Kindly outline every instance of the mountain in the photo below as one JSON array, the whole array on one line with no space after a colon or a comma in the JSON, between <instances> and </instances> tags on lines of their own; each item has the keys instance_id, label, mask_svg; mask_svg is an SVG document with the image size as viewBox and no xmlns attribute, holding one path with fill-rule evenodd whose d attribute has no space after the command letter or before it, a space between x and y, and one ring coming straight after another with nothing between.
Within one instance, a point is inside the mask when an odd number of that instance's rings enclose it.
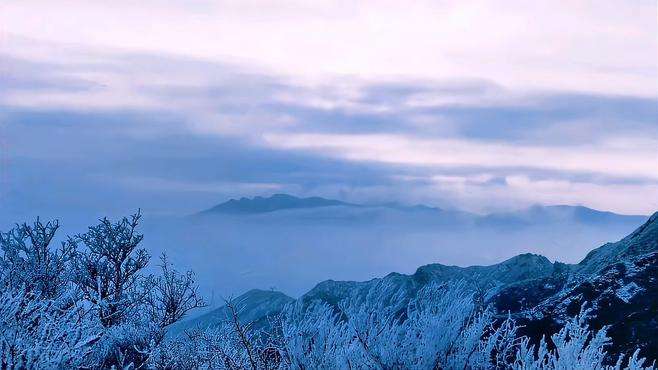
<instances>
[{"instance_id":1,"label":"mountain","mask_svg":"<svg viewBox=\"0 0 658 370\"><path fill-rule=\"evenodd\" d=\"M328 280L320 283L300 298L304 301L322 300L332 304L350 296L364 294L371 288L378 284L396 286L398 290L404 291L406 296L412 296L419 290L430 282L443 282L461 280L466 282L474 288L481 290L486 290L494 288L502 284L508 284L522 280L549 276L556 270L556 265L552 263L545 257L528 253L516 256L500 263L488 266L472 266L468 267L450 266L439 264L431 264L420 267L411 275L392 273L383 278L378 278L363 282L341 281Z\"/></svg>"},{"instance_id":2,"label":"mountain","mask_svg":"<svg viewBox=\"0 0 658 370\"><path fill-rule=\"evenodd\" d=\"M282 293L277 291L253 289L232 300L234 305L239 311L240 321L244 324L250 323L252 327L256 329L269 325L268 319L281 312L285 305L294 301L294 299ZM204 329L217 326L230 319L231 314L225 305L219 308L197 317L174 324L169 330L170 335L182 332L189 329Z\"/></svg>"},{"instance_id":3,"label":"mountain","mask_svg":"<svg viewBox=\"0 0 658 370\"><path fill-rule=\"evenodd\" d=\"M231 199L199 213L203 215L218 214L233 214L244 215L270 213L285 210L298 210L315 209L329 207L339 207L363 209L376 209L423 213L435 215L441 212L441 216L453 218L457 221L473 221L478 225L505 225L509 226L542 224L560 222L576 222L584 224L591 224L638 223L645 219L645 216L621 215L605 211L600 211L581 206L572 206L564 205L546 206L536 205L518 211L493 213L482 216L460 211L446 211L439 208L420 204L410 206L394 202L367 204L357 204L319 197L312 197L302 198L286 194L275 194L269 197L258 196L250 198ZM339 212L337 208L333 208L334 212Z\"/></svg>"},{"instance_id":4,"label":"mountain","mask_svg":"<svg viewBox=\"0 0 658 370\"><path fill-rule=\"evenodd\" d=\"M336 200L325 199L320 197L316 197L300 198L285 194L276 194L266 198L258 196L251 198L232 199L201 212L203 214L255 214L273 212L282 210L314 208L336 206L356 206L356 205Z\"/></svg>"},{"instance_id":5,"label":"mountain","mask_svg":"<svg viewBox=\"0 0 658 370\"><path fill-rule=\"evenodd\" d=\"M264 197L258 196L251 198L243 197L239 199L231 199L199 213L203 215L216 214L239 214L243 215L268 213L285 210L293 210L314 209L326 207L341 207L363 209L387 209L405 212L438 212L443 210L438 208L420 204L410 206L394 202L367 204L357 204L319 197L312 197L302 198L286 194L275 194L269 197Z\"/></svg>"},{"instance_id":6,"label":"mountain","mask_svg":"<svg viewBox=\"0 0 658 370\"><path fill-rule=\"evenodd\" d=\"M640 356L652 359L658 359L658 265L658 211L631 234L616 243L608 243L592 251L578 265L550 261L541 255L525 253L493 265L465 267L431 264L420 267L411 275L392 273L384 277L361 282L328 280L320 283L297 299L303 303L320 300L336 306L343 298L365 296L371 289L382 286L393 287L396 299L412 298L426 284L453 281L461 281L476 293L483 303L493 308L504 318L511 314L521 326L521 333L537 341L556 332L567 318L578 313L583 306L591 309L590 327L596 330L607 326L612 342L608 352L613 356L637 348L641 349ZM274 292L252 291L244 295L246 317L260 325L269 317L281 311L283 305L293 302L293 298ZM225 317L225 308L198 318L195 322L207 324L217 322L218 318Z\"/></svg>"},{"instance_id":7,"label":"mountain","mask_svg":"<svg viewBox=\"0 0 658 370\"><path fill-rule=\"evenodd\" d=\"M628 224L637 225L645 220L647 216L633 215L622 215L610 212L597 210L581 206L556 205L552 206L547 206L535 205L525 209L512 212L504 212L494 213L483 216L477 220L478 225L485 226L499 226L508 227L547 224L569 222L573 222L584 225L601 225Z\"/></svg>"},{"instance_id":8,"label":"mountain","mask_svg":"<svg viewBox=\"0 0 658 370\"><path fill-rule=\"evenodd\" d=\"M605 326L609 327L608 333L612 340L610 351L614 353L624 353L636 348L641 348L641 355L651 359L658 359L658 272L658 211L630 235L616 243L608 243L592 251L579 263L563 273L529 280L502 289L491 301L499 311L512 313L525 328L526 334L536 337L553 333L566 318L578 312L584 305L592 310L590 326L597 330Z\"/></svg>"}]
</instances>

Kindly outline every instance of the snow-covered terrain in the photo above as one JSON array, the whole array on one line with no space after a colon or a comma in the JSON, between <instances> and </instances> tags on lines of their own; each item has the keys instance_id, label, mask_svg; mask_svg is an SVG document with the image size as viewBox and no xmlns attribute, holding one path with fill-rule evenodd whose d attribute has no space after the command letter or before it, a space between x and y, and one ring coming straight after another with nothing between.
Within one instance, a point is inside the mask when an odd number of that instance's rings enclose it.
<instances>
[{"instance_id":1,"label":"snow-covered terrain","mask_svg":"<svg viewBox=\"0 0 658 370\"><path fill-rule=\"evenodd\" d=\"M434 264L424 265L411 275L396 273L363 282L326 280L297 299L273 290L252 290L201 316L184 321L190 312L206 305L192 271L182 272L163 254L156 263L143 247L139 213L114 222L105 218L57 246L54 240L60 225L56 222L21 224L0 235L0 360L4 369L71 368L131 368L308 369L376 368L385 369L446 369L459 368L490 369L643 369L658 357L658 326L655 321L658 286L658 212L623 240L597 248L578 264L555 263L540 255L525 253L494 265L463 267Z\"/></svg>"},{"instance_id":2,"label":"snow-covered terrain","mask_svg":"<svg viewBox=\"0 0 658 370\"><path fill-rule=\"evenodd\" d=\"M607 344L609 360L621 354L629 354L639 348L642 356L658 360L658 325L655 321L658 309L658 213L656 213L632 233L619 242L606 244L592 251L578 264L553 263L543 256L531 254L522 254L495 265L462 267L433 264L420 267L413 275L391 273L384 277L361 282L328 280L320 283L297 300L298 304L307 306L319 301L334 307L340 307L348 300L386 307L411 299L415 299L429 286L458 281L461 290L473 291L482 304L491 308L501 319L512 317L519 326L518 333L525 335L533 343L538 343L542 338L556 335L572 318L584 310L588 313L582 318L592 330L606 329L612 343ZM261 327L269 322L265 319L280 314L292 298L277 292L249 291L235 300L241 307L246 323L251 322ZM226 308L221 308L211 313L185 322L172 330L177 333L196 326L206 327L219 326L226 316ZM373 291L378 292L373 299ZM269 304L264 302L269 297Z\"/></svg>"}]
</instances>

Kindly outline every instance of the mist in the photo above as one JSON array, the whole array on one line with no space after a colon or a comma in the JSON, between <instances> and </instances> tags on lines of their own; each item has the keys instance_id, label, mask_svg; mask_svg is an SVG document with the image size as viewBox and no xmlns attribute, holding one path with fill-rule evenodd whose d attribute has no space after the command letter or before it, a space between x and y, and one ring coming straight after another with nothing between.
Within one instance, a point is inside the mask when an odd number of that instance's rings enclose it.
<instances>
[{"instance_id":1,"label":"mist","mask_svg":"<svg viewBox=\"0 0 658 370\"><path fill-rule=\"evenodd\" d=\"M202 290L210 297L220 298L240 294L252 288L279 290L295 298L326 279L363 281L395 272L411 274L420 266L433 263L462 266L494 264L522 253L542 254L554 261L577 263L592 249L608 241L616 241L633 230L637 225L632 217L627 221L587 224L568 219L546 223L534 222L519 224L511 221L485 224L479 219L465 214L448 217L439 213L402 211L385 208L352 209L348 207L324 207L320 209L289 210L253 215L217 215L178 217L145 217L144 222L144 245L153 256L164 252L181 268L193 269Z\"/></svg>"}]
</instances>

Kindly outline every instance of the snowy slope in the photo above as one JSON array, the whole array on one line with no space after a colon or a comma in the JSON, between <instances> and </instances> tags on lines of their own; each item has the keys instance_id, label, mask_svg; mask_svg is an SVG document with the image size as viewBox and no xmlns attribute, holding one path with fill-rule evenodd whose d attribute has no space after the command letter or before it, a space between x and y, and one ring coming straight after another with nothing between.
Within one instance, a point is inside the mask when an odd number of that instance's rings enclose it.
<instances>
[{"instance_id":1,"label":"snowy slope","mask_svg":"<svg viewBox=\"0 0 658 370\"><path fill-rule=\"evenodd\" d=\"M234 306L239 310L239 316L242 323L251 323L253 328L257 329L268 324L267 319L280 312L286 304L293 302L294 299L280 292L253 289L236 298L233 299ZM230 313L225 305L219 308L195 318L187 320L177 323L170 328L170 334L182 333L184 330L195 329L204 329L220 325L231 319Z\"/></svg>"},{"instance_id":2,"label":"snowy slope","mask_svg":"<svg viewBox=\"0 0 658 370\"><path fill-rule=\"evenodd\" d=\"M392 273L384 277L361 282L328 280L320 283L298 299L306 304L318 300L335 305L344 298L354 296L365 296L370 289L377 286L389 286L399 299L412 298L420 289L430 283L456 281L464 281L484 303L496 309L503 316L511 314L523 324L522 333L537 340L558 330L568 317L577 314L585 301L594 311L590 325L596 329L610 325L609 335L614 339L609 352L614 355L638 347L642 349L642 355L651 359L658 358L658 260L658 212L627 237L616 243L609 243L592 251L584 260L577 264L553 263L543 256L532 254L523 254L494 265L462 267L433 264L422 266L412 275ZM250 291L241 298L245 308L244 321L263 325L268 317L276 314L293 299L278 292ZM214 325L225 317L225 309L220 309L190 322L184 325Z\"/></svg>"}]
</instances>

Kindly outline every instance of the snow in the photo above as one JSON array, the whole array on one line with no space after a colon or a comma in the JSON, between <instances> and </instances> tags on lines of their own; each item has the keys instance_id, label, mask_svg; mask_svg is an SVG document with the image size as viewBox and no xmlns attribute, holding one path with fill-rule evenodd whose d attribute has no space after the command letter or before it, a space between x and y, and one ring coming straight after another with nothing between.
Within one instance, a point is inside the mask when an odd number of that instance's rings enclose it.
<instances>
[{"instance_id":1,"label":"snow","mask_svg":"<svg viewBox=\"0 0 658 370\"><path fill-rule=\"evenodd\" d=\"M629 303L634 296L640 292L645 290L639 286L634 282L630 283L625 285L620 288L616 291L616 296L626 303Z\"/></svg>"}]
</instances>

